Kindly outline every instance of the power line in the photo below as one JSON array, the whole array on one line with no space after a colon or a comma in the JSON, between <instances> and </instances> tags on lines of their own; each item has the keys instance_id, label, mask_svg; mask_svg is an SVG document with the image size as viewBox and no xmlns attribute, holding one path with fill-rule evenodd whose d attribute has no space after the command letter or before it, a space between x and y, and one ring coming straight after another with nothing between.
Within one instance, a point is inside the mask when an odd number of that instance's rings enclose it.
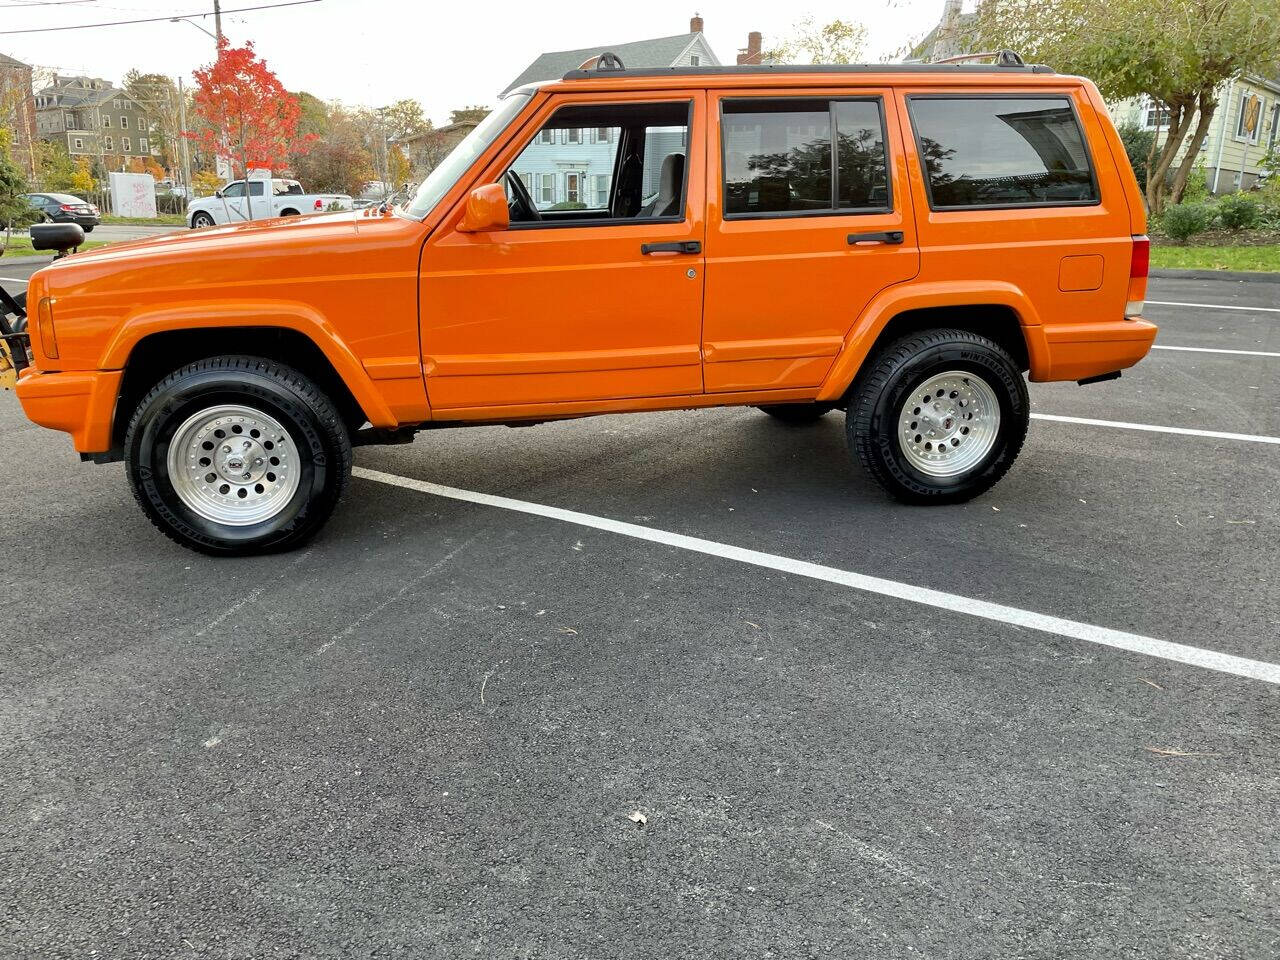
<instances>
[{"instance_id":1,"label":"power line","mask_svg":"<svg viewBox=\"0 0 1280 960\"><path fill-rule=\"evenodd\" d=\"M12 2L0 3L0 6L7 8L26 7L83 4L98 2L95 0L34 0L34 2Z\"/></svg>"},{"instance_id":2,"label":"power line","mask_svg":"<svg viewBox=\"0 0 1280 960\"><path fill-rule=\"evenodd\" d=\"M200 11L194 13L169 15L158 17L67 26L6 30L0 31L0 35L21 34L75 30L121 25L126 25L209 16L211 11ZM290 0L290 2L278 3L226 10L222 10L222 14L229 14L302 5L318 2L321 0Z\"/></svg>"}]
</instances>

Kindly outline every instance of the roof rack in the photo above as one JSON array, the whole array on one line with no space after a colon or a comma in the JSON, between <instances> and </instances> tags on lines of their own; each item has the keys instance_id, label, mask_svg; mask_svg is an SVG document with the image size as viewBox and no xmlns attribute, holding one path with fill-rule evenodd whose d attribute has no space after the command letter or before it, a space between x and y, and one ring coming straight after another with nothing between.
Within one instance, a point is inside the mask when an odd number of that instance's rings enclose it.
<instances>
[{"instance_id":1,"label":"roof rack","mask_svg":"<svg viewBox=\"0 0 1280 960\"><path fill-rule=\"evenodd\" d=\"M1053 69L1043 65L1027 65L1017 53L1010 49L955 57L933 63L847 64L825 64L803 65L783 64L626 68L619 57L610 51L602 52L592 67L572 69L562 76L565 81L595 79L606 77L630 78L676 76L721 76L725 75L835 73L948 73L955 74L1005 72L1013 73L1054 74ZM982 63L969 61L994 58L994 62Z\"/></svg>"}]
</instances>

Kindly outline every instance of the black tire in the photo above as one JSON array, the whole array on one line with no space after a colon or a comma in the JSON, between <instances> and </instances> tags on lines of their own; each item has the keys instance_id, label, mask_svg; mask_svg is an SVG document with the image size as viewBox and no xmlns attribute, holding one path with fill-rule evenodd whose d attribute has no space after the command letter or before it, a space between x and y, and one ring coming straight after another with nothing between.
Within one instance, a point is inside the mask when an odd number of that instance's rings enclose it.
<instances>
[{"instance_id":1,"label":"black tire","mask_svg":"<svg viewBox=\"0 0 1280 960\"><path fill-rule=\"evenodd\" d=\"M140 402L130 421L124 444L126 471L137 501L153 523L167 536L186 547L212 555L242 555L286 550L299 546L318 531L330 516L349 480L352 463L350 438L335 404L312 382L293 368L264 359L245 356L224 356L199 361L178 369L156 384ZM288 432L297 451L297 488L276 514L244 527L214 521L193 510L178 494L169 476L168 450L176 432L195 413L222 404L234 404L251 408L272 418Z\"/></svg>"},{"instance_id":2,"label":"black tire","mask_svg":"<svg viewBox=\"0 0 1280 960\"><path fill-rule=\"evenodd\" d=\"M95 225L86 225L81 227L86 235L94 231Z\"/></svg>"},{"instance_id":3,"label":"black tire","mask_svg":"<svg viewBox=\"0 0 1280 960\"><path fill-rule=\"evenodd\" d=\"M912 504L947 504L967 501L991 488L1009 469L1025 441L1029 420L1029 401L1026 384L1017 362L998 343L977 334L957 329L937 329L909 335L881 349L863 368L850 394L846 425L849 444L870 476L895 499ZM951 371L973 372L991 389L999 406L1000 420L991 449L967 470L952 477L937 477L921 471L911 462L903 448L910 438L899 435L899 415L910 395L932 377Z\"/></svg>"},{"instance_id":4,"label":"black tire","mask_svg":"<svg viewBox=\"0 0 1280 960\"><path fill-rule=\"evenodd\" d=\"M199 211L193 215L192 222L192 228L195 229L203 228L215 225L215 222L211 215L203 211Z\"/></svg>"},{"instance_id":5,"label":"black tire","mask_svg":"<svg viewBox=\"0 0 1280 960\"><path fill-rule=\"evenodd\" d=\"M830 403L802 402L798 403L767 405L759 406L757 409L782 422L791 425L802 425L814 423L835 408L836 404Z\"/></svg>"},{"instance_id":6,"label":"black tire","mask_svg":"<svg viewBox=\"0 0 1280 960\"><path fill-rule=\"evenodd\" d=\"M286 209L281 211L280 216L283 217L291 217L300 216L299 211L291 209Z\"/></svg>"}]
</instances>

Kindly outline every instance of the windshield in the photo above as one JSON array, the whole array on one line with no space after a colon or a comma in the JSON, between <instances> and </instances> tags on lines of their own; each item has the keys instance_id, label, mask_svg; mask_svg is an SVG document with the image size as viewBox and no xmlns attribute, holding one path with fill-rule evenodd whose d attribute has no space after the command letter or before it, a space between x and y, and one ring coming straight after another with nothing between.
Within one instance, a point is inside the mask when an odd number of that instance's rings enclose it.
<instances>
[{"instance_id":1,"label":"windshield","mask_svg":"<svg viewBox=\"0 0 1280 960\"><path fill-rule=\"evenodd\" d=\"M487 149L529 101L531 94L518 92L501 101L498 107L481 121L424 180L412 201L404 211L407 215L420 220L425 217L471 165L477 157Z\"/></svg>"}]
</instances>

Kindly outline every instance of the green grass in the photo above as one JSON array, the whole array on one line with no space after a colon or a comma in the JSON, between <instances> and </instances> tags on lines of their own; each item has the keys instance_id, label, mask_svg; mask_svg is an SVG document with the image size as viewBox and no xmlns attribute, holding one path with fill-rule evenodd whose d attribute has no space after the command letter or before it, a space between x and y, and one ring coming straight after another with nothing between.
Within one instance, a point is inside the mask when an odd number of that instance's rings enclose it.
<instances>
[{"instance_id":1,"label":"green grass","mask_svg":"<svg viewBox=\"0 0 1280 960\"><path fill-rule=\"evenodd\" d=\"M4 247L2 234L0 237L0 247L3 251L3 257L24 257L36 255L53 255L44 251L35 251L32 247L28 238L24 236L16 236L11 238L7 248ZM108 245L103 241L89 240L81 246L80 250L90 249ZM4 260L0 258L0 265Z\"/></svg>"},{"instance_id":2,"label":"green grass","mask_svg":"<svg viewBox=\"0 0 1280 960\"><path fill-rule=\"evenodd\" d=\"M1280 272L1280 244L1252 246L1176 246L1152 245L1150 253L1151 266L1157 268L1227 270L1235 271Z\"/></svg>"},{"instance_id":3,"label":"green grass","mask_svg":"<svg viewBox=\"0 0 1280 960\"><path fill-rule=\"evenodd\" d=\"M104 215L101 219L103 224L130 225L175 225L184 226L186 222L183 214L160 214L154 218L123 217L111 215Z\"/></svg>"}]
</instances>

